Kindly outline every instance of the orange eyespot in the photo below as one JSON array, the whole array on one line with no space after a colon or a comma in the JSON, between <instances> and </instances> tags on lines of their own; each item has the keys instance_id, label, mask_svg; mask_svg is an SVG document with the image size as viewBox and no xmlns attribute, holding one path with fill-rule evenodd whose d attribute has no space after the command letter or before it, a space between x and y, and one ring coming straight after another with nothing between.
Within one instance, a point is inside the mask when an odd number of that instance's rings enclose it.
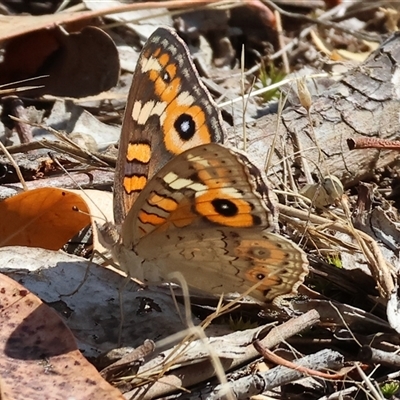
<instances>
[{"instance_id":1,"label":"orange eyespot","mask_svg":"<svg viewBox=\"0 0 400 400\"><path fill-rule=\"evenodd\" d=\"M177 100L173 100L168 106L166 110L166 117L163 123L162 127L164 134L164 139L165 145L169 152L175 154L179 154L187 149L211 142L211 134L206 124L205 115L199 106L195 106L179 105Z\"/></svg>"},{"instance_id":2,"label":"orange eyespot","mask_svg":"<svg viewBox=\"0 0 400 400\"><path fill-rule=\"evenodd\" d=\"M243 200L231 197L229 197L219 189L210 189L204 194L196 198L196 211L209 220L215 223L232 227L251 227L254 223L251 213L251 205L247 202Z\"/></svg>"}]
</instances>

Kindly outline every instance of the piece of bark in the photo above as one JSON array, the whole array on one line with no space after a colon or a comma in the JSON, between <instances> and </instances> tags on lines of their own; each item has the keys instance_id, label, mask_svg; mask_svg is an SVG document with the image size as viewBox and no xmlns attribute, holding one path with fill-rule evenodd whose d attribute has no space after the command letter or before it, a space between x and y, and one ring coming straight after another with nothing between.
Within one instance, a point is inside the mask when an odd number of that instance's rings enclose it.
<instances>
[{"instance_id":1,"label":"piece of bark","mask_svg":"<svg viewBox=\"0 0 400 400\"><path fill-rule=\"evenodd\" d=\"M233 393L235 399L247 399L253 396L264 392L285 384L295 381L304 377L304 373L296 369L292 369L282 366L278 366L266 372L259 372L246 376L235 381L229 382L229 388ZM300 366L317 370L337 370L343 367L344 363L344 357L339 353L329 349L325 349L315 354L304 357L293 363ZM201 394L196 392L180 397L188 400L201 399L214 400L222 398L222 389L226 394L226 388L221 385L217 385L211 392L208 386Z\"/></svg>"},{"instance_id":2,"label":"piece of bark","mask_svg":"<svg viewBox=\"0 0 400 400\"><path fill-rule=\"evenodd\" d=\"M289 155L290 165L296 161L293 155L298 149L295 143L299 142L303 150L302 156L306 158L313 172L324 175L331 173L337 176L347 186L369 177L375 168L380 168L392 163L398 156L397 152L384 150L368 149L350 151L346 140L361 137L378 137L382 139L396 139L400 130L399 105L400 95L399 87L400 47L400 33L396 32L388 39L362 64L352 70L339 81L331 86L319 96L313 98L310 115L313 126L311 127L307 111L302 107L289 104L283 112L280 121L274 154L269 175L274 184L278 184L283 174L282 160ZM277 114L264 116L247 128L248 142L247 151L258 166L263 169L267 152L271 147L277 128ZM242 132L242 127L236 127L228 135L227 142L235 147L238 140L234 132ZM323 153L323 163L318 160L319 153L316 149L316 140Z\"/></svg>"},{"instance_id":3,"label":"piece of bark","mask_svg":"<svg viewBox=\"0 0 400 400\"><path fill-rule=\"evenodd\" d=\"M387 352L373 348L369 346L363 346L360 350L358 356L359 360L365 363L372 363L379 364L387 366L391 368L398 367L400 366L400 356L393 352Z\"/></svg>"}]
</instances>

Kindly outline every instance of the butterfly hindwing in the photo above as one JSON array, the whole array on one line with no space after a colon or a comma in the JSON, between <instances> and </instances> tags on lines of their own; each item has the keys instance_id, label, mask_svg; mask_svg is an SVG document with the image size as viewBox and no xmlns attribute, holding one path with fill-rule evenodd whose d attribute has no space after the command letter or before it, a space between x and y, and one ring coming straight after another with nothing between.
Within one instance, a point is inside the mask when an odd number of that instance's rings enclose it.
<instances>
[{"instance_id":1,"label":"butterfly hindwing","mask_svg":"<svg viewBox=\"0 0 400 400\"><path fill-rule=\"evenodd\" d=\"M293 293L305 277L307 261L301 249L291 241L274 233L277 229L275 200L258 169L243 155L216 144L208 144L191 149L177 156L154 176L140 195L128 216L123 230L124 246L143 259L143 278L149 281L168 280L168 274L177 270L181 272L190 286L213 293L243 292L258 282L262 282L252 296L260 300L271 300L279 294Z\"/></svg>"},{"instance_id":2,"label":"butterfly hindwing","mask_svg":"<svg viewBox=\"0 0 400 400\"><path fill-rule=\"evenodd\" d=\"M276 230L276 209L273 195L263 181L259 173L250 179L249 161L245 157L218 144L208 144L191 149L177 156L155 175L139 196L126 220L127 229L131 231L133 226L134 245L145 236L155 231L166 231L188 227L195 229L205 226L211 228L221 226L228 226L234 228L250 228L259 227L263 229Z\"/></svg>"}]
</instances>

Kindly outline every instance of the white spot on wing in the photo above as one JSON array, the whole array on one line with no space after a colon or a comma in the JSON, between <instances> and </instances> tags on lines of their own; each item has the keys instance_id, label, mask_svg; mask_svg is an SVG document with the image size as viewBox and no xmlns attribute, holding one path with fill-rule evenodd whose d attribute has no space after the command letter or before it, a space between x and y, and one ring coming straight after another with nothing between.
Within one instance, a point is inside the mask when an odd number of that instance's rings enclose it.
<instances>
[{"instance_id":1,"label":"white spot on wing","mask_svg":"<svg viewBox=\"0 0 400 400\"><path fill-rule=\"evenodd\" d=\"M168 184L169 184L175 180L179 179L179 178L175 173L172 172L168 173L168 174L164 176L163 180Z\"/></svg>"},{"instance_id":2,"label":"white spot on wing","mask_svg":"<svg viewBox=\"0 0 400 400\"><path fill-rule=\"evenodd\" d=\"M153 101L148 101L143 105L141 109L140 114L137 120L138 124L143 125L146 123L150 115L151 115L155 105L155 102Z\"/></svg>"},{"instance_id":3,"label":"white spot on wing","mask_svg":"<svg viewBox=\"0 0 400 400\"><path fill-rule=\"evenodd\" d=\"M198 163L203 166L205 167L209 167L209 161L200 156L194 156L188 153L187 158L189 161Z\"/></svg>"},{"instance_id":4,"label":"white spot on wing","mask_svg":"<svg viewBox=\"0 0 400 400\"><path fill-rule=\"evenodd\" d=\"M157 102L154 107L152 114L152 115L156 115L161 116L164 112L167 104L164 102Z\"/></svg>"},{"instance_id":5,"label":"white spot on wing","mask_svg":"<svg viewBox=\"0 0 400 400\"><path fill-rule=\"evenodd\" d=\"M140 115L141 107L141 102L139 101L135 101L134 106L133 104L132 114L131 114L134 121L137 121Z\"/></svg>"},{"instance_id":6,"label":"white spot on wing","mask_svg":"<svg viewBox=\"0 0 400 400\"><path fill-rule=\"evenodd\" d=\"M196 183L189 179L181 178L176 174L172 172L171 172L166 175L165 175L163 179L171 188L175 190L179 190L183 188L189 188L195 191L195 192L207 190L207 186L204 185L200 183Z\"/></svg>"},{"instance_id":7,"label":"white spot on wing","mask_svg":"<svg viewBox=\"0 0 400 400\"><path fill-rule=\"evenodd\" d=\"M195 99L190 94L188 91L180 92L176 99L177 103L180 105L188 106L189 107L194 103Z\"/></svg>"},{"instance_id":8,"label":"white spot on wing","mask_svg":"<svg viewBox=\"0 0 400 400\"><path fill-rule=\"evenodd\" d=\"M142 105L140 101L135 101L132 112L132 118L140 125L144 125L152 115L160 116L164 113L166 106L166 102L159 102L149 101Z\"/></svg>"},{"instance_id":9,"label":"white spot on wing","mask_svg":"<svg viewBox=\"0 0 400 400\"><path fill-rule=\"evenodd\" d=\"M142 61L141 66L141 70L144 74L145 73L152 70L159 71L157 72L161 71L162 67L160 63L158 62L157 58L155 58L151 56L147 60L145 57Z\"/></svg>"},{"instance_id":10,"label":"white spot on wing","mask_svg":"<svg viewBox=\"0 0 400 400\"><path fill-rule=\"evenodd\" d=\"M236 188L232 187L223 187L225 188L221 188L220 191L221 192L225 194L229 197L238 198L243 198L242 192L241 194Z\"/></svg>"}]
</instances>

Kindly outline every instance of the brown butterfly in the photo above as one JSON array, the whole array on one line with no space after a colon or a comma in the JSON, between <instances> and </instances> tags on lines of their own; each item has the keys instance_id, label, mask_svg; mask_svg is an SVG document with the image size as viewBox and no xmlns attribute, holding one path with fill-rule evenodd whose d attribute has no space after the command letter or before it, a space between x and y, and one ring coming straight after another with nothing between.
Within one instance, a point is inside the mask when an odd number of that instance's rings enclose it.
<instances>
[{"instance_id":1,"label":"brown butterfly","mask_svg":"<svg viewBox=\"0 0 400 400\"><path fill-rule=\"evenodd\" d=\"M242 154L228 149L216 142L222 142L224 131L220 114L209 93L201 82L190 57L187 47L174 31L168 28L159 28L149 38L140 55L130 91L124 119L115 178L114 212L116 224L122 224L121 234L113 247L121 268L131 276L150 282L170 281L169 273L180 271L190 286L214 294L237 292L242 293L259 283L250 295L260 301L271 300L279 296L296 292L308 272L308 263L305 253L294 243L278 234L276 198L266 184L259 170Z\"/></svg>"}]
</instances>

